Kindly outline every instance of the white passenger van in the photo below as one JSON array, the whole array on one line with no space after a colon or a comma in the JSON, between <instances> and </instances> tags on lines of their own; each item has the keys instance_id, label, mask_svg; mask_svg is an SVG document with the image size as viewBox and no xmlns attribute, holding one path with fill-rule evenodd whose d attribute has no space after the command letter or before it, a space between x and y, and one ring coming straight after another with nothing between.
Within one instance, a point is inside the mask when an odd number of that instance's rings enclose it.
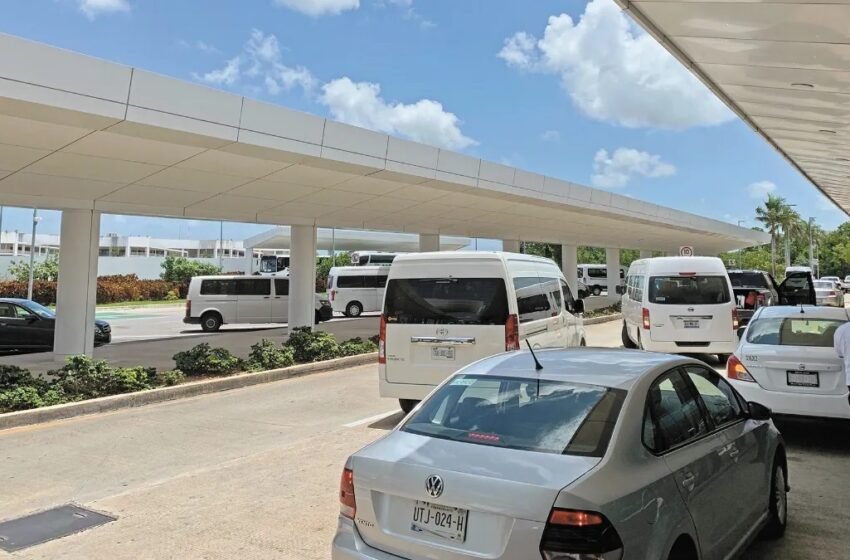
<instances>
[{"instance_id":1,"label":"white passenger van","mask_svg":"<svg viewBox=\"0 0 850 560\"><path fill-rule=\"evenodd\" d=\"M249 324L282 323L288 322L289 303L289 278L276 278L253 276L198 276L191 279L186 302L186 312L183 322L189 324L199 324L205 332L217 332L222 324ZM316 296L315 306L316 312L315 323L331 319L332 309L329 302Z\"/></svg>"},{"instance_id":2,"label":"white passenger van","mask_svg":"<svg viewBox=\"0 0 850 560\"><path fill-rule=\"evenodd\" d=\"M365 312L379 312L382 307L385 289L390 267L383 265L367 266L335 267L329 271L328 283L329 298L334 311L344 314L348 317L358 317Z\"/></svg>"},{"instance_id":3,"label":"white passenger van","mask_svg":"<svg viewBox=\"0 0 850 560\"><path fill-rule=\"evenodd\" d=\"M448 376L467 364L492 355L525 347L526 339L534 348L584 346L586 341L581 315L584 310L583 302L574 298L559 267L549 259L519 254L496 252L434 252L398 256L390 270L380 324L379 365L380 396L398 398L403 410L408 411Z\"/></svg>"},{"instance_id":4,"label":"white passenger van","mask_svg":"<svg viewBox=\"0 0 850 560\"><path fill-rule=\"evenodd\" d=\"M590 291L592 295L597 296L608 290L608 273L606 265L598 264L578 264L577 271L578 281L583 283ZM619 284L623 283L626 271L625 267L620 267L620 280Z\"/></svg>"},{"instance_id":5,"label":"white passenger van","mask_svg":"<svg viewBox=\"0 0 850 560\"><path fill-rule=\"evenodd\" d=\"M377 265L390 266L398 255L397 253L391 253L375 251L360 251L351 253L351 262L352 266L362 266Z\"/></svg>"},{"instance_id":6,"label":"white passenger van","mask_svg":"<svg viewBox=\"0 0 850 560\"><path fill-rule=\"evenodd\" d=\"M719 258L705 257L661 257L634 261L629 269L625 285L617 289L623 295L622 308L624 319L622 338L624 346L658 352L697 354L717 354L722 361L737 348L738 315L733 289L723 262Z\"/></svg>"}]
</instances>

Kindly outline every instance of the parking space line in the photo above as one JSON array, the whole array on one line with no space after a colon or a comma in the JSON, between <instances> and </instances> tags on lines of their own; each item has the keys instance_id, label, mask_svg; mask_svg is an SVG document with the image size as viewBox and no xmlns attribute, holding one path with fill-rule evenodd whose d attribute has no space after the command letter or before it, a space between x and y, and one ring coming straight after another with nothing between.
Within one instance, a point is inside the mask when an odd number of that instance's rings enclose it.
<instances>
[{"instance_id":1,"label":"parking space line","mask_svg":"<svg viewBox=\"0 0 850 560\"><path fill-rule=\"evenodd\" d=\"M379 414L366 418L345 424L344 423L343 427L348 428L352 428L382 420L399 412L398 410L394 410Z\"/></svg>"}]
</instances>

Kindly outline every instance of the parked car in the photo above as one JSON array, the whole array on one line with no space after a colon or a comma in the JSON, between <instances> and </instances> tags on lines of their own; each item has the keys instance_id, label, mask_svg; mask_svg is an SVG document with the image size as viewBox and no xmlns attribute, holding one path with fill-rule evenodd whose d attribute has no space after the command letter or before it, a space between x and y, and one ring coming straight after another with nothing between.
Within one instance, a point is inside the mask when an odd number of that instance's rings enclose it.
<instances>
[{"instance_id":1,"label":"parked car","mask_svg":"<svg viewBox=\"0 0 850 560\"><path fill-rule=\"evenodd\" d=\"M289 301L289 277L223 276L200 276L192 278L188 291L184 323L200 325L205 332L217 332L223 324L247 324L284 323L288 321ZM333 311L329 301L322 299L316 294L315 299L315 319L316 323L328 320L332 317Z\"/></svg>"},{"instance_id":2,"label":"parked car","mask_svg":"<svg viewBox=\"0 0 850 560\"><path fill-rule=\"evenodd\" d=\"M527 341L534 347L564 347L586 345L586 337L581 316L584 311L583 301L575 299L559 267L550 259L513 253L456 251L412 254L397 256L390 269L379 328L379 388L382 397L398 398L403 411L408 411L458 368L480 359L509 350L516 350Z\"/></svg>"},{"instance_id":3,"label":"parked car","mask_svg":"<svg viewBox=\"0 0 850 560\"><path fill-rule=\"evenodd\" d=\"M816 280L814 283L816 295L816 303L821 306L844 307L844 292L836 282L827 280Z\"/></svg>"},{"instance_id":4,"label":"parked car","mask_svg":"<svg viewBox=\"0 0 850 560\"><path fill-rule=\"evenodd\" d=\"M365 312L377 312L381 310L390 266L382 265L365 266L335 267L330 270L328 278L329 299L335 312L342 313L348 317L358 317Z\"/></svg>"},{"instance_id":5,"label":"parked car","mask_svg":"<svg viewBox=\"0 0 850 560\"><path fill-rule=\"evenodd\" d=\"M812 274L806 271L788 272L782 284L777 283L770 273L758 270L729 270L728 273L735 295L740 325L746 325L758 308L766 306L803 304L816 305Z\"/></svg>"},{"instance_id":6,"label":"parked car","mask_svg":"<svg viewBox=\"0 0 850 560\"><path fill-rule=\"evenodd\" d=\"M745 399L756 400L771 408L776 414L849 419L848 392L843 362L834 349L834 332L849 319L847 310L824 307L795 307L760 308L742 335L739 347L727 363L727 378Z\"/></svg>"},{"instance_id":7,"label":"parked car","mask_svg":"<svg viewBox=\"0 0 850 560\"><path fill-rule=\"evenodd\" d=\"M837 276L828 276L824 277L821 277L820 280L834 282L840 290L844 293L846 293L850 287L846 284Z\"/></svg>"},{"instance_id":8,"label":"parked car","mask_svg":"<svg viewBox=\"0 0 850 560\"><path fill-rule=\"evenodd\" d=\"M760 534L777 538L786 531L788 475L785 446L764 405L746 402L719 374L695 359L606 348L538 351L539 369L529 351L501 354L471 365L448 379L391 432L347 459L340 484L340 515L332 549L333 560L592 559L668 560L737 557Z\"/></svg>"},{"instance_id":9,"label":"parked car","mask_svg":"<svg viewBox=\"0 0 850 560\"><path fill-rule=\"evenodd\" d=\"M849 275L844 278L844 283L846 290L844 291L850 292L850 275Z\"/></svg>"},{"instance_id":10,"label":"parked car","mask_svg":"<svg viewBox=\"0 0 850 560\"><path fill-rule=\"evenodd\" d=\"M608 291L608 273L606 265L598 264L580 264L577 268L578 280L587 286L593 296L598 296ZM620 267L620 284L625 277L626 267Z\"/></svg>"},{"instance_id":11,"label":"parked car","mask_svg":"<svg viewBox=\"0 0 850 560\"><path fill-rule=\"evenodd\" d=\"M54 345L55 314L52 310L34 301L14 298L0 298L0 348L4 351L51 351ZM94 345L99 346L111 343L111 327L108 322L101 320L95 320Z\"/></svg>"}]
</instances>

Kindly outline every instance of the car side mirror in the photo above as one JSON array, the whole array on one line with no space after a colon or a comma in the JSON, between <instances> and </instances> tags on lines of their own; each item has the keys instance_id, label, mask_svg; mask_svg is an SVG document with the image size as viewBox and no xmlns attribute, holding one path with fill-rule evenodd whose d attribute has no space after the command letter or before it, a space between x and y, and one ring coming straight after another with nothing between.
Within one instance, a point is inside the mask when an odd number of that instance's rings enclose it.
<instances>
[{"instance_id":1,"label":"car side mirror","mask_svg":"<svg viewBox=\"0 0 850 560\"><path fill-rule=\"evenodd\" d=\"M617 285L615 289L616 293L619 295L624 295L626 292L626 287L622 285Z\"/></svg>"},{"instance_id":2,"label":"car side mirror","mask_svg":"<svg viewBox=\"0 0 850 560\"><path fill-rule=\"evenodd\" d=\"M748 402L749 411L749 415L751 419L759 421L766 421L771 419L772 415L771 409L763 405L756 402Z\"/></svg>"},{"instance_id":3,"label":"car side mirror","mask_svg":"<svg viewBox=\"0 0 850 560\"><path fill-rule=\"evenodd\" d=\"M742 326L737 329L737 336L739 340L742 339L746 331L747 326Z\"/></svg>"},{"instance_id":4,"label":"car side mirror","mask_svg":"<svg viewBox=\"0 0 850 560\"><path fill-rule=\"evenodd\" d=\"M575 314L581 314L585 313L585 308L584 301L582 300L576 300L573 304L573 310Z\"/></svg>"}]
</instances>

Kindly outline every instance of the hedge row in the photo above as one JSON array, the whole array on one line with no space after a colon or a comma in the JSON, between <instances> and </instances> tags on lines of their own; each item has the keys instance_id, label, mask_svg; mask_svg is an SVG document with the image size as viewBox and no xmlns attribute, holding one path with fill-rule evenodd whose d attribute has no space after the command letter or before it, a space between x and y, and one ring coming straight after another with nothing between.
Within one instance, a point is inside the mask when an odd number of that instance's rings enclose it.
<instances>
[{"instance_id":1,"label":"hedge row","mask_svg":"<svg viewBox=\"0 0 850 560\"><path fill-rule=\"evenodd\" d=\"M102 276L97 279L97 304L174 299L184 298L186 294L186 286L182 283L159 280L141 280L135 274L125 275ZM55 304L56 298L57 282L39 280L34 282L33 289L33 299L44 305ZM7 297L26 298L28 287L26 282L14 281L0 281L0 297Z\"/></svg>"}]
</instances>

